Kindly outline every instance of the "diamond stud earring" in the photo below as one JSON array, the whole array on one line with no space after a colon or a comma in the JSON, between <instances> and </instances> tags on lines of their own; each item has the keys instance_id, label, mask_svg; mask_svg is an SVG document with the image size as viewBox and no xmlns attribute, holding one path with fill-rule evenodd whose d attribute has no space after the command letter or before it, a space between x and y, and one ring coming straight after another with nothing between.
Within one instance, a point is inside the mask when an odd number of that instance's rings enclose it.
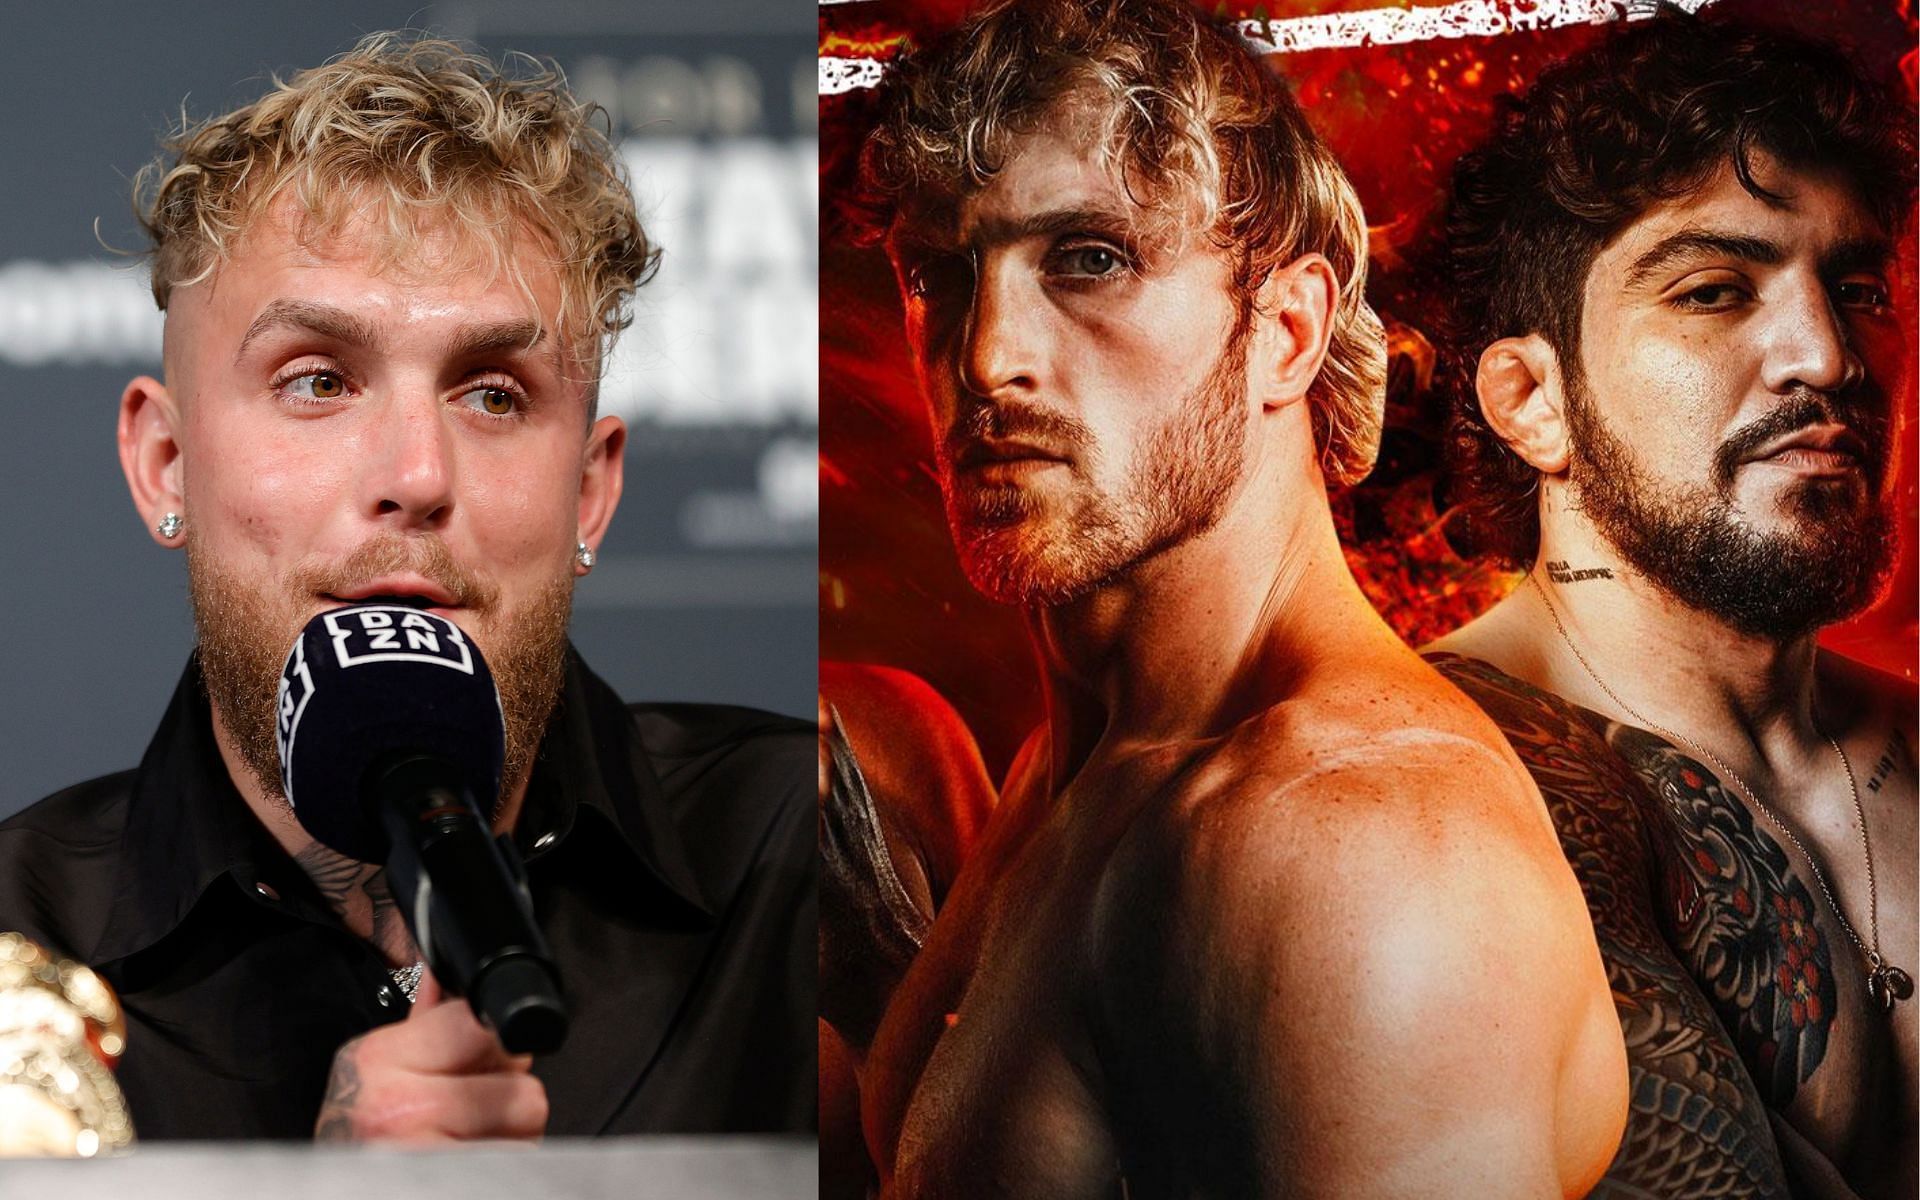
<instances>
[{"instance_id":1,"label":"diamond stud earring","mask_svg":"<svg viewBox=\"0 0 1920 1200\"><path fill-rule=\"evenodd\" d=\"M591 570L595 563L596 559L594 552L583 542L577 542L576 547L575 559L583 569Z\"/></svg>"},{"instance_id":2,"label":"diamond stud earring","mask_svg":"<svg viewBox=\"0 0 1920 1200\"><path fill-rule=\"evenodd\" d=\"M154 528L161 538L171 540L179 535L183 527L183 519L177 512L166 512Z\"/></svg>"}]
</instances>

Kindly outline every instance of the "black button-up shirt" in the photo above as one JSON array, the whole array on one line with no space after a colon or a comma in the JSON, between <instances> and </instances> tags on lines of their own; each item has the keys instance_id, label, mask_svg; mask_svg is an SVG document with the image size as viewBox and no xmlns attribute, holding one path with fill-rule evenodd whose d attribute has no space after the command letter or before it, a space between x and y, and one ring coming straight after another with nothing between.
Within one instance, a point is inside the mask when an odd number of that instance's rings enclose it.
<instances>
[{"instance_id":1,"label":"black button-up shirt","mask_svg":"<svg viewBox=\"0 0 1920 1200\"><path fill-rule=\"evenodd\" d=\"M541 926L561 971L574 1019L563 1049L534 1063L550 1099L549 1134L811 1130L815 1124L815 737L811 724L748 709L695 705L625 705L570 652L563 697L545 737L515 832ZM139 768L64 790L0 824L0 925L92 965L117 989L129 1021L128 1047L118 1073L140 1138L310 1137L335 1050L348 1039L405 1016L408 1006L377 950L345 929L301 870L259 824L234 788L214 740L198 663L191 663Z\"/></svg>"}]
</instances>

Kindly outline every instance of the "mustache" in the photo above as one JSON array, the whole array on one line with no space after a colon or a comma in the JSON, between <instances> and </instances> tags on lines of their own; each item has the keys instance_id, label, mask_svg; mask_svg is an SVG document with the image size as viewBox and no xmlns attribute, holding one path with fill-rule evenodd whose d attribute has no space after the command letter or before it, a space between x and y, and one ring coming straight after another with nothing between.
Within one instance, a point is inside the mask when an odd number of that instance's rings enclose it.
<instances>
[{"instance_id":1,"label":"mustache","mask_svg":"<svg viewBox=\"0 0 1920 1200\"><path fill-rule=\"evenodd\" d=\"M382 534L365 541L342 559L304 561L291 571L291 585L301 594L336 593L375 578L395 574L415 574L446 590L459 606L484 610L497 604L499 588L459 563L438 536Z\"/></svg>"},{"instance_id":2,"label":"mustache","mask_svg":"<svg viewBox=\"0 0 1920 1200\"><path fill-rule=\"evenodd\" d=\"M1891 415L1885 405L1870 402L1870 397L1860 396L1846 404L1833 394L1802 387L1790 392L1783 404L1733 433L1715 452L1714 470L1717 481L1723 486L1730 484L1740 464L1770 442L1816 424L1843 424L1853 430L1866 446L1868 475L1876 484L1883 476L1891 449Z\"/></svg>"},{"instance_id":3,"label":"mustache","mask_svg":"<svg viewBox=\"0 0 1920 1200\"><path fill-rule=\"evenodd\" d=\"M997 402L992 404L972 403L961 412L942 438L943 458L950 465L971 444L987 440L1018 440L1034 442L1068 457L1082 457L1093 439L1091 428L1074 418L1027 404Z\"/></svg>"}]
</instances>

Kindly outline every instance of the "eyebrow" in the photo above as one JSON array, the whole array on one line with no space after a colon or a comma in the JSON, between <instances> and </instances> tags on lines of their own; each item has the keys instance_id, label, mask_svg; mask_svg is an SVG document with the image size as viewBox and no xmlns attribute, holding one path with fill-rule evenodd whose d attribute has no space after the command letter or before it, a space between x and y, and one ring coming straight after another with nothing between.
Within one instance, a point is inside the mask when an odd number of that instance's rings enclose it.
<instances>
[{"instance_id":1,"label":"eyebrow","mask_svg":"<svg viewBox=\"0 0 1920 1200\"><path fill-rule=\"evenodd\" d=\"M505 351L531 351L546 339L547 331L540 323L530 319L520 319L462 328L450 340L449 350L457 357L473 357Z\"/></svg>"},{"instance_id":2,"label":"eyebrow","mask_svg":"<svg viewBox=\"0 0 1920 1200\"><path fill-rule=\"evenodd\" d=\"M1017 241L1034 237L1050 237L1071 232L1089 232L1116 237L1126 237L1134 228L1125 213L1102 207L1074 207L1045 211L1013 219L991 218L981 221L975 235L985 241Z\"/></svg>"},{"instance_id":3,"label":"eyebrow","mask_svg":"<svg viewBox=\"0 0 1920 1200\"><path fill-rule=\"evenodd\" d=\"M1786 260L1786 252L1779 244L1751 236L1690 228L1662 239L1635 259L1626 276L1626 286L1630 288L1643 284L1651 275L1675 263L1698 258L1727 257L1763 265L1776 265Z\"/></svg>"},{"instance_id":4,"label":"eyebrow","mask_svg":"<svg viewBox=\"0 0 1920 1200\"><path fill-rule=\"evenodd\" d=\"M305 330L358 348L375 348L383 341L376 324L344 309L312 301L283 299L270 302L251 324L242 339L235 361L244 356L250 344L266 333L281 329ZM504 351L531 351L547 339L547 331L541 323L530 319L514 319L462 328L451 337L448 349L457 357L468 358Z\"/></svg>"},{"instance_id":5,"label":"eyebrow","mask_svg":"<svg viewBox=\"0 0 1920 1200\"><path fill-rule=\"evenodd\" d=\"M1051 210L1013 218L985 218L976 224L965 244L954 236L951 225L942 223L897 221L884 238L888 254L896 259L903 253L920 255L963 252L975 245L1014 242L1034 237L1051 237L1070 232L1087 232L1130 242L1136 229L1125 213L1104 207L1081 206ZM922 232L932 225L932 232Z\"/></svg>"},{"instance_id":6,"label":"eyebrow","mask_svg":"<svg viewBox=\"0 0 1920 1200\"><path fill-rule=\"evenodd\" d=\"M372 347L380 342L379 331L372 322L337 307L310 301L283 299L270 302L249 326L241 341L236 357L237 363L257 338L271 331L282 329L306 330L357 347Z\"/></svg>"},{"instance_id":7,"label":"eyebrow","mask_svg":"<svg viewBox=\"0 0 1920 1200\"><path fill-rule=\"evenodd\" d=\"M1887 269L1896 257L1892 240L1881 236L1868 236L1843 240L1831 248L1822 256L1821 267L1829 276L1869 270L1879 271Z\"/></svg>"}]
</instances>

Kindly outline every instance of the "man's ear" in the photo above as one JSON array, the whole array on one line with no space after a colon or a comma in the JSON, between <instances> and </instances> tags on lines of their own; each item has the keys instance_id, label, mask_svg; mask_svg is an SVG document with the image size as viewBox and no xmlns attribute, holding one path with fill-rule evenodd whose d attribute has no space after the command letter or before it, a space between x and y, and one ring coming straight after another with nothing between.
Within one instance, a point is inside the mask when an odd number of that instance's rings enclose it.
<instances>
[{"instance_id":1,"label":"man's ear","mask_svg":"<svg viewBox=\"0 0 1920 1200\"><path fill-rule=\"evenodd\" d=\"M1320 254L1312 252L1274 271L1259 288L1253 319L1256 323L1254 349L1257 394L1265 410L1279 409L1304 397L1321 369L1330 342L1333 313L1338 301L1339 286L1331 264Z\"/></svg>"},{"instance_id":2,"label":"man's ear","mask_svg":"<svg viewBox=\"0 0 1920 1200\"><path fill-rule=\"evenodd\" d=\"M167 386L148 375L132 379L122 393L117 430L117 441L122 466L134 504L150 535L161 545L171 547L181 543L178 534L169 537L157 531L158 524L169 512L186 518L182 479L183 464L178 432L179 413Z\"/></svg>"},{"instance_id":3,"label":"man's ear","mask_svg":"<svg viewBox=\"0 0 1920 1200\"><path fill-rule=\"evenodd\" d=\"M623 454L627 431L624 422L617 416L605 416L598 419L589 432L583 460L578 512L578 539L596 554L621 497L623 485ZM576 563L576 573L585 575L587 568Z\"/></svg>"},{"instance_id":4,"label":"man's ear","mask_svg":"<svg viewBox=\"0 0 1920 1200\"><path fill-rule=\"evenodd\" d=\"M1522 459L1543 473L1558 474L1567 468L1569 440L1556 354L1541 335L1532 334L1495 341L1480 356L1474 380L1481 411L1492 430Z\"/></svg>"}]
</instances>

